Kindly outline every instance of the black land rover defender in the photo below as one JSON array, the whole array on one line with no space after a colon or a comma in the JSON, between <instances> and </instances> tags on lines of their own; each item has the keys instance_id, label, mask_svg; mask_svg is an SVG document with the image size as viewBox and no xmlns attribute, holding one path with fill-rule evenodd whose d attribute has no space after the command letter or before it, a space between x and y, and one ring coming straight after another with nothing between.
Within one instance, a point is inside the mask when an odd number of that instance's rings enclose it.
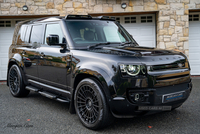
<instances>
[{"instance_id":1,"label":"black land rover defender","mask_svg":"<svg viewBox=\"0 0 200 134\"><path fill-rule=\"evenodd\" d=\"M12 44L10 48L7 81L11 94L15 97L23 97L28 95L31 90L52 99L62 102L70 102L70 113L76 113L85 127L92 129L98 129L106 126L111 123L112 117L132 117L145 115L168 110L172 110L182 105L184 101L188 98L192 89L192 85L190 75L190 69L188 60L184 54L180 52L164 50L154 48L140 47L137 43L121 25L108 17L92 17L88 15L69 15L65 17L58 17L44 18L28 21L21 22L16 25Z\"/></svg>"}]
</instances>

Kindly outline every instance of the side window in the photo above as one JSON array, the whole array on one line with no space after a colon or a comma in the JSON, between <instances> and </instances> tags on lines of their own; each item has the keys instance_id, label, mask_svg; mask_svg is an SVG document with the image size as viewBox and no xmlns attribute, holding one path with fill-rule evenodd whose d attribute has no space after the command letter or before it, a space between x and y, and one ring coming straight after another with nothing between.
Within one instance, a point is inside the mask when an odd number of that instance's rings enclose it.
<instances>
[{"instance_id":1,"label":"side window","mask_svg":"<svg viewBox=\"0 0 200 134\"><path fill-rule=\"evenodd\" d=\"M22 25L18 34L17 41L17 45L22 45L24 42L25 35L27 27L27 26Z\"/></svg>"},{"instance_id":2,"label":"side window","mask_svg":"<svg viewBox=\"0 0 200 134\"><path fill-rule=\"evenodd\" d=\"M33 25L31 34L30 43L35 43L42 44L43 30L43 25Z\"/></svg>"},{"instance_id":3,"label":"side window","mask_svg":"<svg viewBox=\"0 0 200 134\"><path fill-rule=\"evenodd\" d=\"M30 34L32 26L31 25L27 27L27 30L25 36L25 41L24 39L25 43L29 43Z\"/></svg>"},{"instance_id":4,"label":"side window","mask_svg":"<svg viewBox=\"0 0 200 134\"><path fill-rule=\"evenodd\" d=\"M58 35L59 37L59 43L63 43L65 42L62 42L63 40L64 35L63 34L62 30L59 24L47 24L46 27L45 39L43 40L45 40L44 44L48 44L46 42L46 37L50 34Z\"/></svg>"}]
</instances>

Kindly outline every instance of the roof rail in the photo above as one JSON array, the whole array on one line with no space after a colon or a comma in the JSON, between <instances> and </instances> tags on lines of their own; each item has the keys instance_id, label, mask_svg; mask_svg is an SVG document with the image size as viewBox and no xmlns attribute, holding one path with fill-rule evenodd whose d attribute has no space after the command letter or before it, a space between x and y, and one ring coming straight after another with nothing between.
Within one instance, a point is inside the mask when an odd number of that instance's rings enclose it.
<instances>
[{"instance_id":1,"label":"roof rail","mask_svg":"<svg viewBox=\"0 0 200 134\"><path fill-rule=\"evenodd\" d=\"M115 20L115 19L109 16L98 16L96 17L100 19L111 20Z\"/></svg>"},{"instance_id":2,"label":"roof rail","mask_svg":"<svg viewBox=\"0 0 200 134\"><path fill-rule=\"evenodd\" d=\"M89 15L67 15L66 14L65 19L91 19L93 18Z\"/></svg>"}]
</instances>

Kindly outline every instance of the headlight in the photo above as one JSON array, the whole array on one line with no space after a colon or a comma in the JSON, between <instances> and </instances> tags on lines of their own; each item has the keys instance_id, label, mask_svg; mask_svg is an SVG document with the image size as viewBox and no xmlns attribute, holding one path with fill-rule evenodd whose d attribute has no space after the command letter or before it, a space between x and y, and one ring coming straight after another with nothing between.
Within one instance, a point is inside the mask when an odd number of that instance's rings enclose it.
<instances>
[{"instance_id":1,"label":"headlight","mask_svg":"<svg viewBox=\"0 0 200 134\"><path fill-rule=\"evenodd\" d=\"M143 74L147 73L146 72L146 67L143 65L130 65L120 64L120 69L122 73L127 73L128 75L135 76L139 74L141 72Z\"/></svg>"}]
</instances>

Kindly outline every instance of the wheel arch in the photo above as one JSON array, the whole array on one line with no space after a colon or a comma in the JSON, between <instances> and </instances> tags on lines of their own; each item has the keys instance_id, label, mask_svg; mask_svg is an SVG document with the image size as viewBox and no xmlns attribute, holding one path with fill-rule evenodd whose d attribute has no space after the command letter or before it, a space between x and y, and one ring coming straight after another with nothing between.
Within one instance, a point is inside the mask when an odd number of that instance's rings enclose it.
<instances>
[{"instance_id":1,"label":"wheel arch","mask_svg":"<svg viewBox=\"0 0 200 134\"><path fill-rule=\"evenodd\" d=\"M7 71L7 86L9 86L8 79L9 71L12 65L14 65L14 64L18 66L20 70L21 74L23 78L24 83L27 84L27 82L25 78L24 80L25 76L24 71L23 72L24 68L23 65L22 60L17 60L17 59L13 57L10 59L9 60ZM19 55L18 53L17 55Z\"/></svg>"},{"instance_id":2,"label":"wheel arch","mask_svg":"<svg viewBox=\"0 0 200 134\"><path fill-rule=\"evenodd\" d=\"M75 113L74 100L74 95L76 88L80 81L86 78L92 78L98 81L103 90L102 92L103 92L107 101L108 101L111 96L111 92L112 92L115 90L111 88L108 88L113 86L110 86L112 82L111 83L111 79L109 79L109 75L104 72L101 71L103 70L97 70L99 71L95 70L96 71L89 70L89 73L88 71L84 71L84 73L80 73L76 74L73 83L72 81L73 85L72 91L73 90L71 93L71 97L70 110L69 110L71 114ZM80 69L79 72L82 72Z\"/></svg>"}]
</instances>

